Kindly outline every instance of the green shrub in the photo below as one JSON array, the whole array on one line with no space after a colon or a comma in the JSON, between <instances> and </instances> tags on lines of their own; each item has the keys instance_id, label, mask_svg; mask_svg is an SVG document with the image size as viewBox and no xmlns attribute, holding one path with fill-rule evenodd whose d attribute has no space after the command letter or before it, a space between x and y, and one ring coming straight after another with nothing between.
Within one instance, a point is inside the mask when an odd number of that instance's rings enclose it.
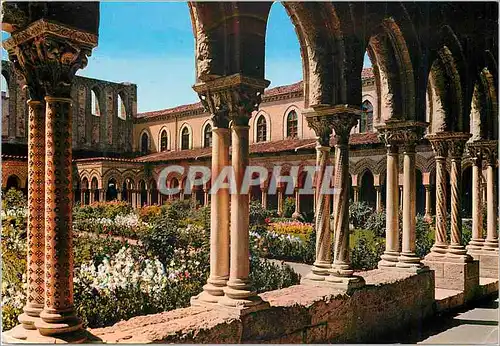
<instances>
[{"instance_id":1,"label":"green shrub","mask_svg":"<svg viewBox=\"0 0 500 346\"><path fill-rule=\"evenodd\" d=\"M431 226L425 219L423 215L417 215L416 222L416 249L415 251L418 257L423 257L430 252L430 250L434 243L435 233Z\"/></svg>"},{"instance_id":2,"label":"green shrub","mask_svg":"<svg viewBox=\"0 0 500 346\"><path fill-rule=\"evenodd\" d=\"M294 272L290 266L284 264L278 265L267 260L260 259L252 255L250 263L251 272L250 273L250 279L253 285L259 293L271 290L279 289L295 285L300 283L300 275Z\"/></svg>"},{"instance_id":3,"label":"green shrub","mask_svg":"<svg viewBox=\"0 0 500 346\"><path fill-rule=\"evenodd\" d=\"M82 220L92 218L105 218L114 219L118 215L126 215L131 213L133 209L127 202L121 201L111 201L107 202L97 202L90 205L77 206L73 208L73 220Z\"/></svg>"},{"instance_id":4,"label":"green shrub","mask_svg":"<svg viewBox=\"0 0 500 346\"><path fill-rule=\"evenodd\" d=\"M283 206L283 217L290 218L292 217L292 215L295 211L295 199L290 197L288 197L284 199Z\"/></svg>"},{"instance_id":5,"label":"green shrub","mask_svg":"<svg viewBox=\"0 0 500 346\"><path fill-rule=\"evenodd\" d=\"M365 229L372 230L376 236L383 237L385 237L386 227L386 212L373 212L368 218L364 226Z\"/></svg>"},{"instance_id":6,"label":"green shrub","mask_svg":"<svg viewBox=\"0 0 500 346\"><path fill-rule=\"evenodd\" d=\"M354 202L349 205L349 220L352 225L356 228L365 228L365 225L368 219L373 212L373 208L368 205L367 203L362 201L363 202Z\"/></svg>"},{"instance_id":7,"label":"green shrub","mask_svg":"<svg viewBox=\"0 0 500 346\"><path fill-rule=\"evenodd\" d=\"M144 249L150 255L158 257L163 264L170 262L173 256L175 248L179 246L179 228L180 226L178 221L170 217L169 214L165 214L159 217L156 217L152 226L147 232L142 235L141 242Z\"/></svg>"},{"instance_id":8,"label":"green shrub","mask_svg":"<svg viewBox=\"0 0 500 346\"><path fill-rule=\"evenodd\" d=\"M350 243L351 249L350 256L353 269L358 270L369 270L376 269L381 255L383 254L385 247L385 242L384 238L378 237L373 230L355 230L350 236Z\"/></svg>"},{"instance_id":9,"label":"green shrub","mask_svg":"<svg viewBox=\"0 0 500 346\"><path fill-rule=\"evenodd\" d=\"M250 205L249 214L249 218L250 226L253 227L251 226L265 225L266 223L266 219L270 219L272 217L277 215L272 211L263 208L260 202L256 201L251 201Z\"/></svg>"},{"instance_id":10,"label":"green shrub","mask_svg":"<svg viewBox=\"0 0 500 346\"><path fill-rule=\"evenodd\" d=\"M3 209L5 210L14 209L25 208L27 205L27 198L23 193L23 192L14 188L12 188L2 194Z\"/></svg>"}]
</instances>

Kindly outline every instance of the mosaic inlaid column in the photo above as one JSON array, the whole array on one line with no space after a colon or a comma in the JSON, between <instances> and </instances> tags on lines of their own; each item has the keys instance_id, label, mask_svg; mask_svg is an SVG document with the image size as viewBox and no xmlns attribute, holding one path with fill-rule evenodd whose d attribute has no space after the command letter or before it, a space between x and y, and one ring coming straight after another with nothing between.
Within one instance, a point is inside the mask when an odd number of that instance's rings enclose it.
<instances>
[{"instance_id":1,"label":"mosaic inlaid column","mask_svg":"<svg viewBox=\"0 0 500 346\"><path fill-rule=\"evenodd\" d=\"M482 187L482 181L481 177L482 173L482 153L480 148L471 143L467 146L469 155L472 157L473 164L472 169L472 236L467 248L467 249L472 251L481 249L484 244L483 231L483 213L482 208L483 204Z\"/></svg>"},{"instance_id":2,"label":"mosaic inlaid column","mask_svg":"<svg viewBox=\"0 0 500 346\"><path fill-rule=\"evenodd\" d=\"M450 183L451 187L451 222L450 226L451 230L450 244L448 250L449 254L459 256L464 260L470 261L472 258L466 255L466 250L464 245L462 242L462 230L461 199L462 167L461 162L465 146L465 142L472 136L466 133L453 133L451 138L448 141L449 154L451 161Z\"/></svg>"},{"instance_id":3,"label":"mosaic inlaid column","mask_svg":"<svg viewBox=\"0 0 500 346\"><path fill-rule=\"evenodd\" d=\"M32 22L28 28L14 32L2 45L9 53L9 58L24 77L28 85L37 85L43 87L45 96L45 205L44 222L45 232L44 247L45 259L44 278L45 284L44 307L34 325L41 335L51 335L66 334L81 329L82 323L76 316L73 301L73 263L72 218L73 191L72 176L72 145L71 86L75 72L87 65L87 57L97 44L97 36L55 23L48 23L43 20ZM69 336L66 340L76 341Z\"/></svg>"},{"instance_id":4,"label":"mosaic inlaid column","mask_svg":"<svg viewBox=\"0 0 500 346\"><path fill-rule=\"evenodd\" d=\"M487 199L487 234L483 249L489 251L498 251L498 233L497 226L498 212L496 196L497 195L494 178L494 169L498 156L498 141L491 141L484 146L483 150L486 161L487 169L487 193L486 191Z\"/></svg>"},{"instance_id":5,"label":"mosaic inlaid column","mask_svg":"<svg viewBox=\"0 0 500 346\"><path fill-rule=\"evenodd\" d=\"M398 146L390 141L386 141L387 153L387 166L386 189L386 247L383 255L381 255L381 260L378 264L379 268L395 267L400 253L399 238L399 183L399 159ZM381 137L383 138L387 137L387 133L386 135Z\"/></svg>"},{"instance_id":6,"label":"mosaic inlaid column","mask_svg":"<svg viewBox=\"0 0 500 346\"><path fill-rule=\"evenodd\" d=\"M431 250L431 254L437 256L441 256L447 252L448 245L446 227L447 210L446 197L446 188L447 184L446 177L446 158L448 149L446 140L440 137L440 135L434 134L432 135L427 135L427 137L431 143L435 155L436 173L436 219L435 242Z\"/></svg>"},{"instance_id":7,"label":"mosaic inlaid column","mask_svg":"<svg viewBox=\"0 0 500 346\"><path fill-rule=\"evenodd\" d=\"M350 261L349 234L349 153L349 141L351 129L357 124L360 115L358 109L342 108L332 118L332 126L334 130L335 142L335 162L334 169L335 173L334 186L335 192L333 197L334 229L334 257L332 267L330 271L331 275L327 280L341 285L348 289L363 286L364 282L363 278L358 276L354 276Z\"/></svg>"},{"instance_id":8,"label":"mosaic inlaid column","mask_svg":"<svg viewBox=\"0 0 500 346\"><path fill-rule=\"evenodd\" d=\"M45 183L45 104L39 100L29 99L28 104L29 111L28 160L28 216L27 231L28 235L27 254L27 299L26 304L23 309L24 313L19 316L19 322L27 329L35 329L34 323L42 311L44 306L44 296L45 290L44 275L45 221L44 222Z\"/></svg>"},{"instance_id":9,"label":"mosaic inlaid column","mask_svg":"<svg viewBox=\"0 0 500 346\"><path fill-rule=\"evenodd\" d=\"M224 104L220 94L210 94L206 84L194 86L195 91L199 93L201 100L205 108L212 116L211 118L213 123L212 132L212 150L211 173L211 183L212 189L218 189L211 192L210 196L211 200L210 205L211 214L210 223L211 227L210 238L210 274L202 293L192 299L191 303L194 305L201 303L218 303L220 299L224 296L224 290L227 284L229 278L230 262L230 193L228 188L218 188L216 181L222 170L229 165L229 148L230 138L229 121L227 108Z\"/></svg>"}]
</instances>

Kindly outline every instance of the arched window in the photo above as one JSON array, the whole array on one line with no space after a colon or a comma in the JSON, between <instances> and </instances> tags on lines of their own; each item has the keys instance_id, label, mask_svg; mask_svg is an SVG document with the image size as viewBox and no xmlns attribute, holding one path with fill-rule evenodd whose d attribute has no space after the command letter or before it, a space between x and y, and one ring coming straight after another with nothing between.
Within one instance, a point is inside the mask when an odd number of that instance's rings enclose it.
<instances>
[{"instance_id":1,"label":"arched window","mask_svg":"<svg viewBox=\"0 0 500 346\"><path fill-rule=\"evenodd\" d=\"M258 119L257 122L257 135L256 142L262 142L267 140L267 123L265 118L262 114Z\"/></svg>"},{"instance_id":2,"label":"arched window","mask_svg":"<svg viewBox=\"0 0 500 346\"><path fill-rule=\"evenodd\" d=\"M287 138L296 138L298 135L298 117L296 111L293 110L288 113L287 118Z\"/></svg>"},{"instance_id":3,"label":"arched window","mask_svg":"<svg viewBox=\"0 0 500 346\"><path fill-rule=\"evenodd\" d=\"M126 120L127 117L126 112L126 108L122 98L120 94L118 94L117 99L118 103L117 107L118 106L117 110L118 118L123 119L121 120Z\"/></svg>"},{"instance_id":4,"label":"arched window","mask_svg":"<svg viewBox=\"0 0 500 346\"><path fill-rule=\"evenodd\" d=\"M99 102L96 91L94 90L95 89L91 90L91 111L92 115L96 116L100 116L101 114L99 103Z\"/></svg>"},{"instance_id":5,"label":"arched window","mask_svg":"<svg viewBox=\"0 0 500 346\"><path fill-rule=\"evenodd\" d=\"M149 138L147 134L148 133L143 133L141 137L141 152L144 154L148 153L149 145Z\"/></svg>"},{"instance_id":6,"label":"arched window","mask_svg":"<svg viewBox=\"0 0 500 346\"><path fill-rule=\"evenodd\" d=\"M187 126L183 128L181 134L181 150L190 149L190 135L188 127Z\"/></svg>"},{"instance_id":7,"label":"arched window","mask_svg":"<svg viewBox=\"0 0 500 346\"><path fill-rule=\"evenodd\" d=\"M203 147L206 148L211 147L212 145L212 126L209 124L207 124L204 129L204 140Z\"/></svg>"},{"instance_id":8,"label":"arched window","mask_svg":"<svg viewBox=\"0 0 500 346\"><path fill-rule=\"evenodd\" d=\"M164 151L167 150L168 142L167 132L168 131L164 130L161 132L160 139L160 151Z\"/></svg>"},{"instance_id":9,"label":"arched window","mask_svg":"<svg viewBox=\"0 0 500 346\"><path fill-rule=\"evenodd\" d=\"M361 115L359 132L361 133L370 132L373 130L373 107L371 103L367 100L363 102L362 107L362 113Z\"/></svg>"}]
</instances>

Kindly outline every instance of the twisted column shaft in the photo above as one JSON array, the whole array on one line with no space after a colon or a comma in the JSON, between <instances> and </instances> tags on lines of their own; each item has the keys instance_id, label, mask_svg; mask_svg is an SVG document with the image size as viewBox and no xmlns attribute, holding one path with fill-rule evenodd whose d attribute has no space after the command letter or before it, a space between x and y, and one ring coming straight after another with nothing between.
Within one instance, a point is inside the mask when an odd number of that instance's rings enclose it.
<instances>
[{"instance_id":1,"label":"twisted column shaft","mask_svg":"<svg viewBox=\"0 0 500 346\"><path fill-rule=\"evenodd\" d=\"M444 253L447 248L446 225L447 210L446 209L446 162L445 157L440 156L436 156L435 161L436 159L436 222L435 243L433 247L432 246L432 251L438 253Z\"/></svg>"},{"instance_id":2,"label":"twisted column shaft","mask_svg":"<svg viewBox=\"0 0 500 346\"><path fill-rule=\"evenodd\" d=\"M472 238L469 243L468 247L472 249L479 249L484 245L483 232L482 198L481 182L482 166L482 156L476 156L473 161L472 172Z\"/></svg>"},{"instance_id":3,"label":"twisted column shaft","mask_svg":"<svg viewBox=\"0 0 500 346\"><path fill-rule=\"evenodd\" d=\"M452 157L451 162L451 175L450 179L451 187L451 237L450 243L449 252L453 254L464 255L466 252L465 248L462 243L462 228L461 205L461 193L460 189L461 179L461 157Z\"/></svg>"}]
</instances>

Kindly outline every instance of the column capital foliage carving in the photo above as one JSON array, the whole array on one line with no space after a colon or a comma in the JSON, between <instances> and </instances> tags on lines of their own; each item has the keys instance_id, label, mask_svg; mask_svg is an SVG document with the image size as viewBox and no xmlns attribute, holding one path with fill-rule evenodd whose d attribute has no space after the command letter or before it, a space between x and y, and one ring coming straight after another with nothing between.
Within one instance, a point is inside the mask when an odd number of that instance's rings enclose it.
<instances>
[{"instance_id":1,"label":"column capital foliage carving","mask_svg":"<svg viewBox=\"0 0 500 346\"><path fill-rule=\"evenodd\" d=\"M482 157L484 158L488 166L489 165L495 165L498 158L498 141L494 140L485 140L483 141L478 141L474 142L476 146L480 148Z\"/></svg>"},{"instance_id":2,"label":"column capital foliage carving","mask_svg":"<svg viewBox=\"0 0 500 346\"><path fill-rule=\"evenodd\" d=\"M329 146L330 137L333 131L338 145L347 145L349 140L350 132L357 123L361 113L360 107L345 105L330 106L322 105L320 106L315 106L311 109L307 110L303 113L310 127L315 131L319 144L323 146Z\"/></svg>"},{"instance_id":3,"label":"column capital foliage carving","mask_svg":"<svg viewBox=\"0 0 500 346\"><path fill-rule=\"evenodd\" d=\"M87 63L87 57L91 55L91 51L97 44L97 36L92 34L43 20L38 20L25 29L15 33L3 42L3 46L9 52L9 58L12 62L17 72L23 76L31 99L43 99L43 94L57 97L70 97L72 79L78 70L85 67Z\"/></svg>"},{"instance_id":4,"label":"column capital foliage carving","mask_svg":"<svg viewBox=\"0 0 500 346\"><path fill-rule=\"evenodd\" d=\"M212 119L216 126L225 127L230 119L234 125L240 125L247 126L253 111L257 110L262 100L261 96L265 88L269 85L269 81L247 77L241 74L235 74L230 76L222 77L194 85L193 89L197 92L206 111L212 114Z\"/></svg>"},{"instance_id":5,"label":"column capital foliage carving","mask_svg":"<svg viewBox=\"0 0 500 346\"><path fill-rule=\"evenodd\" d=\"M450 133L450 135L448 139L447 138L448 143L449 155L452 159L458 159L462 158L465 149L465 145L467 141L472 135L469 133L464 133L456 132L454 133Z\"/></svg>"},{"instance_id":6,"label":"column capital foliage carving","mask_svg":"<svg viewBox=\"0 0 500 346\"><path fill-rule=\"evenodd\" d=\"M408 149L415 146L419 140L423 138L425 129L428 125L428 123L411 121L397 120L387 120L384 125L378 126L376 128L379 133L379 140L386 144L388 146L403 146Z\"/></svg>"}]
</instances>

